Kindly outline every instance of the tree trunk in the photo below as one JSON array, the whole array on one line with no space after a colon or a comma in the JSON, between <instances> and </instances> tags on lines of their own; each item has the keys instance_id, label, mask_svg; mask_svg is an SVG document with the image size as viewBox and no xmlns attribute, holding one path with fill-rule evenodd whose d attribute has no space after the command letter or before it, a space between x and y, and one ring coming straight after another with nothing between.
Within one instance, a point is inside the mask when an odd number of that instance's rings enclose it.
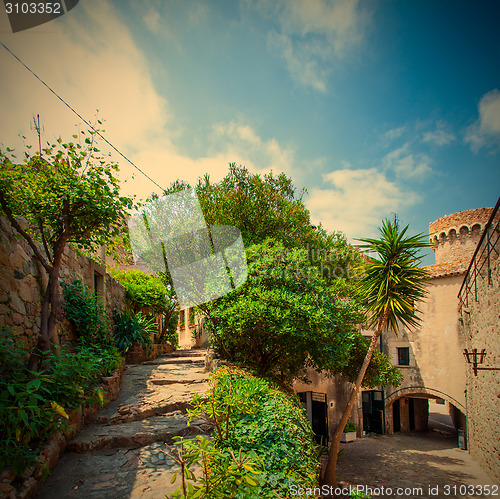
<instances>
[{"instance_id":1,"label":"tree trunk","mask_svg":"<svg viewBox=\"0 0 500 499\"><path fill-rule=\"evenodd\" d=\"M48 272L48 281L42 303L40 329L37 344L30 357L27 366L30 371L34 371L43 366L47 353L51 351L51 339L53 339L56 333L57 317L60 311L59 278L59 274L62 264L62 252L54 259L54 263Z\"/></svg>"},{"instance_id":2,"label":"tree trunk","mask_svg":"<svg viewBox=\"0 0 500 499\"><path fill-rule=\"evenodd\" d=\"M32 371L36 371L43 357L43 352L49 351L50 347L48 328L48 319L50 311L50 300L51 272L50 272L46 289L43 296L40 320L40 329L37 344L30 356L27 366L28 370Z\"/></svg>"},{"instance_id":3,"label":"tree trunk","mask_svg":"<svg viewBox=\"0 0 500 499\"><path fill-rule=\"evenodd\" d=\"M378 322L377 329L372 337L370 345L365 357L354 387L348 402L341 419L337 427L333 436L328 458L328 462L323 479L324 484L335 487L337 486L336 471L340 442L344 428L349 418L355 403L367 369L378 340L387 321L389 312L387 309Z\"/></svg>"}]
</instances>

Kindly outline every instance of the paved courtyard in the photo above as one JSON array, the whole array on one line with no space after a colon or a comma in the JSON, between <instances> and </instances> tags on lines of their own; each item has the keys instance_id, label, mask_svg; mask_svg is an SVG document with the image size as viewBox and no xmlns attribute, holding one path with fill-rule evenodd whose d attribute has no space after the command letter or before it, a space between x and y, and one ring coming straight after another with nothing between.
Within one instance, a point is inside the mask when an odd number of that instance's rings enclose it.
<instances>
[{"instance_id":1,"label":"paved courtyard","mask_svg":"<svg viewBox=\"0 0 500 499\"><path fill-rule=\"evenodd\" d=\"M446 430L446 422L437 415L431 415L430 421L434 420L433 429L427 433L397 434L393 436L372 435L348 444L340 444L344 452L338 467L338 479L349 484L370 487L384 493L377 497L442 498L459 498L500 497L500 488L497 488L497 495L481 493L479 486L500 484L490 478L471 457L468 452L458 448L456 435Z\"/></svg>"}]
</instances>

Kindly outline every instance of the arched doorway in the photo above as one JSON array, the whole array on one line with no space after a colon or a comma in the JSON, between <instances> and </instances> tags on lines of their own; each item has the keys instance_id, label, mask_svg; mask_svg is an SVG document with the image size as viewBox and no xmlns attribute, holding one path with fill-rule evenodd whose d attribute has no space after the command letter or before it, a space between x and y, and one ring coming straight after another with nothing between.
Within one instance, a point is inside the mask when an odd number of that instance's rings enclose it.
<instances>
[{"instance_id":1,"label":"arched doorway","mask_svg":"<svg viewBox=\"0 0 500 499\"><path fill-rule=\"evenodd\" d=\"M426 387L413 387L396 390L386 395L385 400L385 428L387 434L402 432L421 432L436 431L456 436L457 432L465 432L466 427L465 408L458 401L441 391Z\"/></svg>"}]
</instances>

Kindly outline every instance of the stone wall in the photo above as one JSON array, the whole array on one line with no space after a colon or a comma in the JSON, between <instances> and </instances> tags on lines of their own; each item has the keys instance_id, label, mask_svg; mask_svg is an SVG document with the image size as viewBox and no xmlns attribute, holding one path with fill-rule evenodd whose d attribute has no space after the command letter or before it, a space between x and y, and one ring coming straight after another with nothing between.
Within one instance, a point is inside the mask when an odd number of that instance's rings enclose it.
<instances>
[{"instance_id":1,"label":"stone wall","mask_svg":"<svg viewBox=\"0 0 500 499\"><path fill-rule=\"evenodd\" d=\"M445 216L433 222L429 226L430 241L435 254L435 258L436 264L451 262L464 262L469 263L473 255L485 226L487 223L491 214L492 208L481 208L479 209L468 210Z\"/></svg>"},{"instance_id":2,"label":"stone wall","mask_svg":"<svg viewBox=\"0 0 500 499\"><path fill-rule=\"evenodd\" d=\"M34 257L31 249L24 239L18 237L5 218L0 217L0 326L7 326L13 329L14 335L30 349L35 346L40 324L42 292L47 283L47 276L44 269L40 266ZM115 309L124 310L125 292L123 286L106 274L104 266L72 249L67 247L64 254L61 281L68 282L78 279L86 283L92 291L104 297L109 313ZM58 321L57 336L51 339L57 343L66 343L74 339L68 323L62 318Z\"/></svg>"},{"instance_id":3,"label":"stone wall","mask_svg":"<svg viewBox=\"0 0 500 499\"><path fill-rule=\"evenodd\" d=\"M467 390L468 439L470 453L489 473L500 485L500 440L499 436L500 420L500 370L479 370L475 376L471 365L466 364ZM500 368L500 259L492 264L491 284L487 278L477 278L478 293L477 291L478 302L474 300L474 295L469 296L468 307L462 307L462 327L466 348L470 351L476 347L479 351L486 348L486 355L483 363L480 367L487 367Z\"/></svg>"},{"instance_id":4,"label":"stone wall","mask_svg":"<svg viewBox=\"0 0 500 499\"><path fill-rule=\"evenodd\" d=\"M293 385L293 389L295 393L308 392L310 391L326 395L327 410L328 428L329 438L331 440L346 407L354 385L344 380L339 376L333 377L328 377L312 369L308 369L307 374L310 383L305 383L296 379ZM362 419L362 408L361 389L356 402L351 413L349 420L356 424L358 437L362 435L363 426Z\"/></svg>"}]
</instances>

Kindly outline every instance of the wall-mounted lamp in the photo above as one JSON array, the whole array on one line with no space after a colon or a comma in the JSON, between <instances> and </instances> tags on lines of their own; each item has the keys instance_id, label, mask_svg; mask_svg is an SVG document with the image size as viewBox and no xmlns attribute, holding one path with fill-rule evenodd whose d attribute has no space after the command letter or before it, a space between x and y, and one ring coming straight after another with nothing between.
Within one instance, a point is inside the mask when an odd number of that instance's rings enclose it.
<instances>
[{"instance_id":1,"label":"wall-mounted lamp","mask_svg":"<svg viewBox=\"0 0 500 499\"><path fill-rule=\"evenodd\" d=\"M473 365L473 369L474 375L477 376L477 370L500 370L500 368L484 367L478 367L478 364L482 364L486 355L486 350L482 349L479 353L476 347L469 353L468 349L464 349L463 353L468 363Z\"/></svg>"}]
</instances>

